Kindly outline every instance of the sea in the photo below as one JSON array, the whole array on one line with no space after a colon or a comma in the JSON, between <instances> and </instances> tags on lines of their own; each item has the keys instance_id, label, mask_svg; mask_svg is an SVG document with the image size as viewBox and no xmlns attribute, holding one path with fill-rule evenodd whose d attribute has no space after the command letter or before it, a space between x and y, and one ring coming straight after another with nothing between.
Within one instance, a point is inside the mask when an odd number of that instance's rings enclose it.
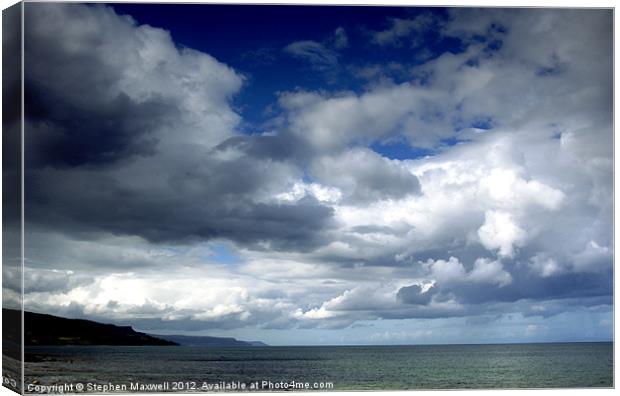
<instances>
[{"instance_id":1,"label":"sea","mask_svg":"<svg viewBox=\"0 0 620 396\"><path fill-rule=\"evenodd\" d=\"M273 347L221 348L173 346L114 347L94 346L28 347L26 351L25 391L32 393L57 393L90 392L96 393L238 391L266 390L285 391L464 389L566 388L613 387L613 342L594 343L556 343L467 345Z\"/></svg>"}]
</instances>

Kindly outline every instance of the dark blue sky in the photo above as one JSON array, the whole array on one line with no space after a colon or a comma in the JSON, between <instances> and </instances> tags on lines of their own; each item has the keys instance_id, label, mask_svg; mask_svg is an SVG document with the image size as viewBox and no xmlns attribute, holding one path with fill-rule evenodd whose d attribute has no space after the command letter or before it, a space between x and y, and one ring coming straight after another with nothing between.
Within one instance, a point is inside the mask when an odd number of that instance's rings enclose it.
<instances>
[{"instance_id":1,"label":"dark blue sky","mask_svg":"<svg viewBox=\"0 0 620 396\"><path fill-rule=\"evenodd\" d=\"M447 8L397 7L378 7L258 6L163 4L129 4L117 3L111 5L118 13L131 15L140 24L147 24L169 30L176 44L204 52L231 66L247 78L244 88L235 100L237 109L244 119L243 130L247 133L261 132L261 124L279 113L276 102L278 92L300 89L363 92L367 83L357 72L367 65L383 65L390 62L401 65L413 66L438 56L447 51L458 53L466 47L458 39L441 37L432 29L427 30L419 45L404 44L396 47L372 45L371 40L372 32L389 29L393 18L410 19L420 14L431 14L439 20L447 18ZM318 73L304 60L296 58L285 52L283 48L294 42L308 40L327 43L337 28L343 28L348 38L348 45L338 50L338 64ZM403 158L403 147L386 147L384 155ZM389 77L396 83L410 80L412 76L395 73ZM404 157L418 156L417 152Z\"/></svg>"}]
</instances>

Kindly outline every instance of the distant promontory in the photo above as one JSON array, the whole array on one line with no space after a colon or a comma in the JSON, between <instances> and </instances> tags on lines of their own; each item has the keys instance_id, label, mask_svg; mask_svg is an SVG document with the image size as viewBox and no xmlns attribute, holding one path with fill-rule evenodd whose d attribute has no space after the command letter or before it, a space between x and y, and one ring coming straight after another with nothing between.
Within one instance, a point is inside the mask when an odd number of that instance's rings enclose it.
<instances>
[{"instance_id":1,"label":"distant promontory","mask_svg":"<svg viewBox=\"0 0 620 396\"><path fill-rule=\"evenodd\" d=\"M130 326L121 326L80 319L69 319L56 316L25 311L24 316L25 327L24 336L24 345L29 346L88 345L123 346L171 346L220 347L258 347L267 345L259 341L241 341L231 337L192 336L186 335L156 335L137 332ZM20 310L3 309L3 332L4 340L13 343L17 347L21 342L20 332L21 314Z\"/></svg>"},{"instance_id":2,"label":"distant promontory","mask_svg":"<svg viewBox=\"0 0 620 396\"><path fill-rule=\"evenodd\" d=\"M171 341L183 346L218 347L255 347L268 346L264 343L259 341L241 341L231 337L194 336L180 335L153 335L156 337Z\"/></svg>"}]
</instances>

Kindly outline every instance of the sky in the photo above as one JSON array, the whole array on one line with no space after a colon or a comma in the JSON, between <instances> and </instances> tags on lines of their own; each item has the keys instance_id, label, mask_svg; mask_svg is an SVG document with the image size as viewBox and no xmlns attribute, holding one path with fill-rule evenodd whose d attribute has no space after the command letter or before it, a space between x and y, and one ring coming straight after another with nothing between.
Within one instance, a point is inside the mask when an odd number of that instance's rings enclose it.
<instances>
[{"instance_id":1,"label":"sky","mask_svg":"<svg viewBox=\"0 0 620 396\"><path fill-rule=\"evenodd\" d=\"M276 345L433 344L612 340L613 287L612 10L530 9L106 4L27 4L25 21L26 241L24 305L28 311L127 325L149 333L229 336ZM5 264L3 292L4 305L19 302L19 278Z\"/></svg>"}]
</instances>

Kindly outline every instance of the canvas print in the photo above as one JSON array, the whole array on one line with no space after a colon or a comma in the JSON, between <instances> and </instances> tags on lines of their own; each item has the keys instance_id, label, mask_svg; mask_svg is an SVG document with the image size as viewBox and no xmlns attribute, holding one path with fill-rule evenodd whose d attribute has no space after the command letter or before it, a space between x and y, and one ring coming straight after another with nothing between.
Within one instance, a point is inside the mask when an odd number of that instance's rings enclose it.
<instances>
[{"instance_id":1,"label":"canvas print","mask_svg":"<svg viewBox=\"0 0 620 396\"><path fill-rule=\"evenodd\" d=\"M458 389L613 388L613 8L529 8L25 2L3 10L3 361L3 386L22 393L72 393L310 391Z\"/></svg>"}]
</instances>

